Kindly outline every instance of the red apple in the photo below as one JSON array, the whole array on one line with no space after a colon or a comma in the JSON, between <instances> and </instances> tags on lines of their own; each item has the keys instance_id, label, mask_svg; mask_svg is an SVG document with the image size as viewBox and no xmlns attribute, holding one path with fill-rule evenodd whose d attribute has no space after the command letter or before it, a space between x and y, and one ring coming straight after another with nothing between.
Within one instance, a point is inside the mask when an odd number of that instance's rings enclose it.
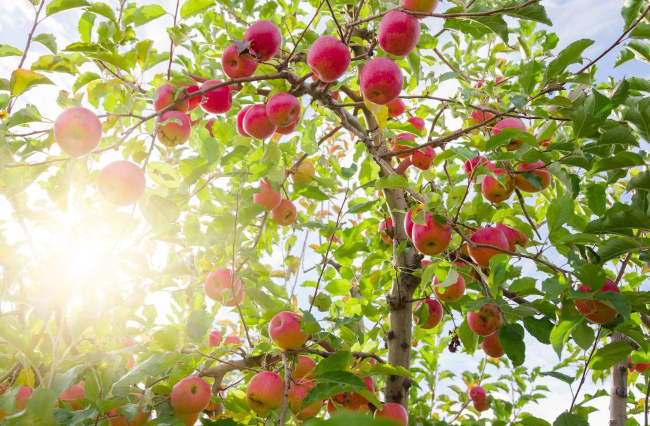
<instances>
[{"instance_id":1,"label":"red apple","mask_svg":"<svg viewBox=\"0 0 650 426\"><path fill-rule=\"evenodd\" d=\"M173 415L174 418L182 422L186 426L194 426L199 418L201 413L199 412L188 412L190 413L182 412L174 412Z\"/></svg>"},{"instance_id":2,"label":"red apple","mask_svg":"<svg viewBox=\"0 0 650 426\"><path fill-rule=\"evenodd\" d=\"M196 413L205 409L210 401L211 393L211 388L209 384L199 377L194 376L190 376L183 379L174 385L172 389L170 403L175 412L184 413Z\"/></svg>"},{"instance_id":3,"label":"red apple","mask_svg":"<svg viewBox=\"0 0 650 426\"><path fill-rule=\"evenodd\" d=\"M531 173L539 177L540 182L534 182L527 177L525 173L517 173L515 176L516 187L525 192L532 193L540 192L548 187L551 183L551 174L545 166L546 166L542 160L531 163L522 163L518 165L517 170L519 172L526 172Z\"/></svg>"},{"instance_id":4,"label":"red apple","mask_svg":"<svg viewBox=\"0 0 650 426\"><path fill-rule=\"evenodd\" d=\"M407 121L414 127L415 127L421 135L424 130L425 130L425 122L422 118L416 117L410 117Z\"/></svg>"},{"instance_id":5,"label":"red apple","mask_svg":"<svg viewBox=\"0 0 650 426\"><path fill-rule=\"evenodd\" d=\"M225 306L231 307L240 304L244 298L245 288L241 280L238 278L233 279L232 270L225 268L219 268L209 273L204 283L204 290L207 296Z\"/></svg>"},{"instance_id":6,"label":"red apple","mask_svg":"<svg viewBox=\"0 0 650 426\"><path fill-rule=\"evenodd\" d=\"M316 77L321 81L327 83L334 82L346 72L350 64L351 60L350 52L347 46L337 38L329 36L322 36L315 41L309 49L307 56L307 63Z\"/></svg>"},{"instance_id":7,"label":"red apple","mask_svg":"<svg viewBox=\"0 0 650 426\"><path fill-rule=\"evenodd\" d=\"M312 380L313 376L310 374L314 369L316 367L316 363L313 359L303 355L299 355L293 370L291 374L291 378L296 381L303 380Z\"/></svg>"},{"instance_id":8,"label":"red apple","mask_svg":"<svg viewBox=\"0 0 650 426\"><path fill-rule=\"evenodd\" d=\"M246 394L246 399L249 407L259 415L264 416L270 411L278 408L283 404L284 386L283 379L277 373L270 371L264 371L254 375L248 384Z\"/></svg>"},{"instance_id":9,"label":"red apple","mask_svg":"<svg viewBox=\"0 0 650 426\"><path fill-rule=\"evenodd\" d=\"M191 122L187 115L181 112L172 110L164 112L160 117L157 132L157 136L161 143L169 147L176 146L185 142L189 139L191 132Z\"/></svg>"},{"instance_id":10,"label":"red apple","mask_svg":"<svg viewBox=\"0 0 650 426\"><path fill-rule=\"evenodd\" d=\"M254 203L261 205L267 211L271 211L277 207L278 207L282 200L282 197L280 191L275 191L269 182L265 178L260 180L259 188L260 192L253 195L253 199Z\"/></svg>"},{"instance_id":11,"label":"red apple","mask_svg":"<svg viewBox=\"0 0 650 426\"><path fill-rule=\"evenodd\" d=\"M424 224L414 223L412 230L412 240L414 245L421 253L432 256L443 252L449 244L451 237L450 226L447 224L442 224L436 221L432 213L425 213Z\"/></svg>"},{"instance_id":12,"label":"red apple","mask_svg":"<svg viewBox=\"0 0 650 426\"><path fill-rule=\"evenodd\" d=\"M470 312L467 316L467 322L471 331L480 336L487 336L495 332L502 324L502 315L498 306L494 303L488 303L480 307L478 312Z\"/></svg>"},{"instance_id":13,"label":"red apple","mask_svg":"<svg viewBox=\"0 0 650 426\"><path fill-rule=\"evenodd\" d=\"M260 20L249 27L244 35L244 41L248 41L250 44L249 50L253 56L257 57L263 61L267 61L279 51L282 43L282 37L279 29L273 22L266 20Z\"/></svg>"},{"instance_id":14,"label":"red apple","mask_svg":"<svg viewBox=\"0 0 650 426\"><path fill-rule=\"evenodd\" d=\"M515 251L515 244L525 248L529 241L527 236L519 231L504 224L500 223L495 227L502 231L508 240L509 246L510 251Z\"/></svg>"},{"instance_id":15,"label":"red apple","mask_svg":"<svg viewBox=\"0 0 650 426\"><path fill-rule=\"evenodd\" d=\"M389 229L393 227L393 222L391 218L388 218L380 223L379 226L379 230L381 238L386 244L391 245L393 244L393 240L388 234L385 229Z\"/></svg>"},{"instance_id":16,"label":"red apple","mask_svg":"<svg viewBox=\"0 0 650 426\"><path fill-rule=\"evenodd\" d=\"M206 122L204 127L207 129L211 137L214 137L214 130L213 128L216 121L216 119L215 118L211 118Z\"/></svg>"},{"instance_id":17,"label":"red apple","mask_svg":"<svg viewBox=\"0 0 650 426\"><path fill-rule=\"evenodd\" d=\"M410 141L415 142L415 135L408 133L401 133L394 138L390 142L392 151L397 152L411 148L411 146L398 143L401 141ZM409 153L404 153L397 156L399 158L406 158L412 155Z\"/></svg>"},{"instance_id":18,"label":"red apple","mask_svg":"<svg viewBox=\"0 0 650 426\"><path fill-rule=\"evenodd\" d=\"M636 363L635 365L634 363L634 368L638 373L643 374L650 368L650 363Z\"/></svg>"},{"instance_id":19,"label":"red apple","mask_svg":"<svg viewBox=\"0 0 650 426\"><path fill-rule=\"evenodd\" d=\"M485 175L481 187L482 195L488 200L494 203L502 202L508 199L514 191L515 185L515 180L505 169L499 168L494 168L493 173L498 176L504 176L504 183L492 175Z\"/></svg>"},{"instance_id":20,"label":"red apple","mask_svg":"<svg viewBox=\"0 0 650 426\"><path fill-rule=\"evenodd\" d=\"M32 389L26 386L21 386L18 391L15 398L15 406L16 410L24 410L26 406L26 401L31 397L32 393Z\"/></svg>"},{"instance_id":21,"label":"red apple","mask_svg":"<svg viewBox=\"0 0 650 426\"><path fill-rule=\"evenodd\" d=\"M251 105L247 111L243 119L243 128L245 133L257 139L263 140L273 135L277 128L269 119L265 105L261 104Z\"/></svg>"},{"instance_id":22,"label":"red apple","mask_svg":"<svg viewBox=\"0 0 650 426\"><path fill-rule=\"evenodd\" d=\"M287 135L293 133L297 127L298 123L298 121L296 121L296 122L285 127L279 127L277 128L275 133L278 134L283 135Z\"/></svg>"},{"instance_id":23,"label":"red apple","mask_svg":"<svg viewBox=\"0 0 650 426\"><path fill-rule=\"evenodd\" d=\"M617 311L604 303L594 299L575 299L575 305L579 312L586 316L589 321L600 324L608 324L618 315ZM605 283L599 291L597 293L610 292L621 293L616 283L612 279L607 278ZM591 289L583 284L577 289L581 292L586 293L590 293Z\"/></svg>"},{"instance_id":24,"label":"red apple","mask_svg":"<svg viewBox=\"0 0 650 426\"><path fill-rule=\"evenodd\" d=\"M244 129L243 124L245 116L248 111L253 105L246 105L238 112L237 117L237 132L242 136L246 137L250 137L250 136Z\"/></svg>"},{"instance_id":25,"label":"red apple","mask_svg":"<svg viewBox=\"0 0 650 426\"><path fill-rule=\"evenodd\" d=\"M421 328L426 329L432 329L440 323L443 315L443 308L438 300L427 298L416 303L414 314L414 320L416 324L420 325Z\"/></svg>"},{"instance_id":26,"label":"red apple","mask_svg":"<svg viewBox=\"0 0 650 426\"><path fill-rule=\"evenodd\" d=\"M175 91L176 93L176 87L168 83L166 83L158 87L155 92L154 99L154 110L159 111L173 104L176 100ZM189 99L185 99L178 104L172 109L185 113L189 112ZM179 98L185 96L181 94Z\"/></svg>"},{"instance_id":27,"label":"red apple","mask_svg":"<svg viewBox=\"0 0 650 426\"><path fill-rule=\"evenodd\" d=\"M266 102L266 114L270 122L279 127L287 127L297 122L300 116L301 106L299 100L294 96L288 93L279 93L273 96Z\"/></svg>"},{"instance_id":28,"label":"red apple","mask_svg":"<svg viewBox=\"0 0 650 426\"><path fill-rule=\"evenodd\" d=\"M216 114L228 112L232 106L232 97L231 88L228 86L222 86L208 91L203 94L203 100L201 104L202 109L207 112ZM200 90L204 90L217 85L221 84L221 80L208 80L203 83Z\"/></svg>"},{"instance_id":29,"label":"red apple","mask_svg":"<svg viewBox=\"0 0 650 426\"><path fill-rule=\"evenodd\" d=\"M145 180L144 171L136 165L126 160L119 160L111 163L104 167L98 175L97 184L99 191L105 199L119 206L126 206L134 203L141 197L145 190Z\"/></svg>"},{"instance_id":30,"label":"red apple","mask_svg":"<svg viewBox=\"0 0 650 426\"><path fill-rule=\"evenodd\" d=\"M221 345L222 339L221 331L215 330L209 333L209 346L212 347L217 347Z\"/></svg>"},{"instance_id":31,"label":"red apple","mask_svg":"<svg viewBox=\"0 0 650 426\"><path fill-rule=\"evenodd\" d=\"M428 170L431 166L436 154L434 150L431 146L427 146L423 148L425 149L414 151L411 155L411 161L414 166L421 170Z\"/></svg>"},{"instance_id":32,"label":"red apple","mask_svg":"<svg viewBox=\"0 0 650 426\"><path fill-rule=\"evenodd\" d=\"M291 201L287 199L283 199L278 206L271 211L273 220L279 225L284 226L288 226L292 224L296 221L297 217L297 211L295 205Z\"/></svg>"},{"instance_id":33,"label":"red apple","mask_svg":"<svg viewBox=\"0 0 650 426\"><path fill-rule=\"evenodd\" d=\"M243 344L243 341L238 336L234 335L228 335L224 340L224 344L227 345L239 345Z\"/></svg>"},{"instance_id":34,"label":"red apple","mask_svg":"<svg viewBox=\"0 0 650 426\"><path fill-rule=\"evenodd\" d=\"M495 227L487 226L476 231L470 236L470 240L475 243L494 246L505 250L509 250L509 243L507 238L501 230ZM484 247L472 247L470 243L468 247L469 256L474 260L474 262L483 267L489 266L489 260L494 256L503 252L496 249Z\"/></svg>"},{"instance_id":35,"label":"red apple","mask_svg":"<svg viewBox=\"0 0 650 426\"><path fill-rule=\"evenodd\" d=\"M377 31L377 36L379 44L383 50L392 55L403 57L408 55L417 44L420 36L420 25L416 17L406 13L396 10L391 10L383 16Z\"/></svg>"},{"instance_id":36,"label":"red apple","mask_svg":"<svg viewBox=\"0 0 650 426\"><path fill-rule=\"evenodd\" d=\"M389 419L394 421L395 426L408 426L408 414L405 408L400 404L392 402L384 403L381 409L375 411L374 416L376 418Z\"/></svg>"},{"instance_id":37,"label":"red apple","mask_svg":"<svg viewBox=\"0 0 650 426\"><path fill-rule=\"evenodd\" d=\"M91 111L85 108L79 107L67 108L57 118L54 125L54 138L62 151L72 156L77 157L90 153L98 146L102 135L102 126L97 116Z\"/></svg>"},{"instance_id":38,"label":"red apple","mask_svg":"<svg viewBox=\"0 0 650 426\"><path fill-rule=\"evenodd\" d=\"M470 162L470 160L466 161L464 166L469 179L475 169L480 166L485 166L489 170L493 171L497 167L492 163L485 157L479 155L474 157ZM476 174L476 172L473 173Z\"/></svg>"},{"instance_id":39,"label":"red apple","mask_svg":"<svg viewBox=\"0 0 650 426\"><path fill-rule=\"evenodd\" d=\"M279 313L274 316L269 324L269 335L276 345L285 350L295 350L301 348L308 339L308 335L301 331L301 325L300 321L302 317L298 314L293 312L284 311Z\"/></svg>"},{"instance_id":40,"label":"red apple","mask_svg":"<svg viewBox=\"0 0 650 426\"><path fill-rule=\"evenodd\" d=\"M527 131L526 125L520 120L516 118L505 118L496 123L492 131L492 135L497 135L507 128L517 128L523 131ZM513 151L519 148L523 143L522 141L516 139L512 139L505 148L509 151Z\"/></svg>"},{"instance_id":41,"label":"red apple","mask_svg":"<svg viewBox=\"0 0 650 426\"><path fill-rule=\"evenodd\" d=\"M437 5L438 0L402 0L401 7L407 10L417 12L432 13L435 9Z\"/></svg>"},{"instance_id":42,"label":"red apple","mask_svg":"<svg viewBox=\"0 0 650 426\"><path fill-rule=\"evenodd\" d=\"M347 394L346 396L347 400L344 404L348 410L357 411L369 411L368 400L359 393L355 393ZM361 377L362 381L366 384L366 390L372 393L375 393L375 388L374 383L371 377ZM361 375L358 372L357 375Z\"/></svg>"},{"instance_id":43,"label":"red apple","mask_svg":"<svg viewBox=\"0 0 650 426\"><path fill-rule=\"evenodd\" d=\"M292 411L296 416L297 419L301 421L316 416L320 410L323 404L323 401L318 401L313 403L306 407L301 409L302 404L311 389L315 386L315 382L311 381L303 381L299 382L291 382L288 391L288 399L289 405Z\"/></svg>"},{"instance_id":44,"label":"red apple","mask_svg":"<svg viewBox=\"0 0 650 426\"><path fill-rule=\"evenodd\" d=\"M151 413L148 411L141 410L129 421L126 416L121 414L121 408L115 408L109 411L109 422L111 426L142 426L146 424L149 418ZM138 399L142 399L142 394L138 393L133 393Z\"/></svg>"},{"instance_id":45,"label":"red apple","mask_svg":"<svg viewBox=\"0 0 650 426\"><path fill-rule=\"evenodd\" d=\"M84 389L85 385L85 381L81 381L64 391L59 394L58 399L66 402L71 406L73 410L79 410L83 408L81 404L83 399L85 399L85 391Z\"/></svg>"},{"instance_id":46,"label":"red apple","mask_svg":"<svg viewBox=\"0 0 650 426\"><path fill-rule=\"evenodd\" d=\"M257 61L248 53L244 53L240 54L236 45L233 44L226 48L222 56L221 63L225 74L232 79L244 78L249 77L255 73L258 65Z\"/></svg>"},{"instance_id":47,"label":"red apple","mask_svg":"<svg viewBox=\"0 0 650 426\"><path fill-rule=\"evenodd\" d=\"M472 401L474 406L477 411L486 411L489 407L489 403L486 391L480 386L472 386L469 391L469 396Z\"/></svg>"},{"instance_id":48,"label":"red apple","mask_svg":"<svg viewBox=\"0 0 650 426\"><path fill-rule=\"evenodd\" d=\"M414 214L418 213L419 212L423 209L423 205L422 204L418 204L414 209L409 209L405 216L404 225L405 231L408 237L412 239L412 231L414 223L412 219Z\"/></svg>"},{"instance_id":49,"label":"red apple","mask_svg":"<svg viewBox=\"0 0 650 426\"><path fill-rule=\"evenodd\" d=\"M188 99L188 111L193 110L199 106L203 98L203 95L199 95L193 96ZM196 85L184 83L180 83L181 86L186 87L185 91L189 95L200 90L200 88Z\"/></svg>"},{"instance_id":50,"label":"red apple","mask_svg":"<svg viewBox=\"0 0 650 426\"><path fill-rule=\"evenodd\" d=\"M446 302L454 302L460 299L464 294L466 289L466 285L464 277L460 274L458 274L458 277L455 283L447 287L441 287L439 281L437 277L434 278L433 284L434 292L439 300Z\"/></svg>"},{"instance_id":51,"label":"red apple","mask_svg":"<svg viewBox=\"0 0 650 426\"><path fill-rule=\"evenodd\" d=\"M498 336L498 331L495 332L485 337L481 345L482 349L487 355L491 357L498 358L504 355L504 351L499 341Z\"/></svg>"},{"instance_id":52,"label":"red apple","mask_svg":"<svg viewBox=\"0 0 650 426\"><path fill-rule=\"evenodd\" d=\"M403 86L403 76L400 67L392 59L384 57L377 57L368 61L363 67L360 73L360 86L364 96L368 100L376 104L382 105L386 104L399 96Z\"/></svg>"},{"instance_id":53,"label":"red apple","mask_svg":"<svg viewBox=\"0 0 650 426\"><path fill-rule=\"evenodd\" d=\"M406 109L404 103L401 98L395 98L387 104L389 116L391 118L395 118L399 116L404 113Z\"/></svg>"},{"instance_id":54,"label":"red apple","mask_svg":"<svg viewBox=\"0 0 650 426\"><path fill-rule=\"evenodd\" d=\"M495 114L489 111L485 111L478 109L474 109L471 115L471 120L476 123L479 124L479 123L483 123L495 117Z\"/></svg>"}]
</instances>

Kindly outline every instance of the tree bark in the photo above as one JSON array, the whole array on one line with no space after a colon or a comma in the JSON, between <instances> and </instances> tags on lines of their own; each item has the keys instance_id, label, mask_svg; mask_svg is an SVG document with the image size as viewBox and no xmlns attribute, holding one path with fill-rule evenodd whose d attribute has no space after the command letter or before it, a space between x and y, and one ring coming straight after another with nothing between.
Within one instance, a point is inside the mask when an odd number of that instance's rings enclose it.
<instances>
[{"instance_id":1,"label":"tree bark","mask_svg":"<svg viewBox=\"0 0 650 426\"><path fill-rule=\"evenodd\" d=\"M611 378L610 405L610 415L609 426L625 426L627 417L626 411L627 395L627 383L628 361L625 360L618 363L611 368ZM612 336L612 341L617 341L624 340L622 335L615 333Z\"/></svg>"}]
</instances>

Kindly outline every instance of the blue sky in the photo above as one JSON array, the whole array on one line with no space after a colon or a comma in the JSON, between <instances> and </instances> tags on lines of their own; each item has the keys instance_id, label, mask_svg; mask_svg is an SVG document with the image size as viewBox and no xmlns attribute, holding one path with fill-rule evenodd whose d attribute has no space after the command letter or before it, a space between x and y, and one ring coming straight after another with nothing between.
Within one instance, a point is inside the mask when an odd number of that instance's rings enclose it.
<instances>
[{"instance_id":1,"label":"blue sky","mask_svg":"<svg viewBox=\"0 0 650 426\"><path fill-rule=\"evenodd\" d=\"M610 45L622 33L623 21L620 15L621 0L542 0L554 24L553 28L560 38L560 48L579 38L590 38L596 40L586 53L586 57L594 57ZM27 0L4 0L3 5L3 12L0 16L0 43L9 44L22 49L25 43L26 31L31 25L32 9ZM551 394L542 404L532 410L536 415L551 421L563 410L567 409L570 402L570 394L567 385L555 379L547 379L542 381L551 388ZM45 20L38 32L47 32L55 34L60 48L73 41L77 35L76 24L79 12L71 11L56 15ZM612 52L600 62L598 74L601 79L611 75L617 78L628 76L638 76L650 78L650 65L636 61L631 61L618 68L613 68L620 47ZM539 365L549 370L557 361L557 355L549 348L530 340L528 347L526 364L531 367ZM39 106L43 105L48 118L54 118L57 108L55 104L57 89L44 87L37 95L33 92L23 99L29 102L38 102ZM168 26L172 19L167 16L153 24L140 28L141 36L153 39L161 49L166 49L168 42L165 32L158 30L163 25ZM479 356L473 358L468 356L445 353L441 358L441 362L459 374L468 365L477 365ZM606 416L608 400L601 398L593 405L605 411L591 415L590 422L592 426L608 425ZM0 68L6 73L16 67L17 58L0 58ZM168 10L172 9L173 0L136 0L138 4L158 3ZM34 45L29 61L46 52L46 48L39 45ZM66 77L56 77L63 87L69 87L70 79ZM588 382L582 392L593 393L594 385ZM496 373L494 367L488 367L488 373ZM446 5L444 0L441 4L442 11ZM116 0L105 0L115 5ZM318 259L307 258L308 263ZM10 76L2 75L5 79Z\"/></svg>"}]
</instances>

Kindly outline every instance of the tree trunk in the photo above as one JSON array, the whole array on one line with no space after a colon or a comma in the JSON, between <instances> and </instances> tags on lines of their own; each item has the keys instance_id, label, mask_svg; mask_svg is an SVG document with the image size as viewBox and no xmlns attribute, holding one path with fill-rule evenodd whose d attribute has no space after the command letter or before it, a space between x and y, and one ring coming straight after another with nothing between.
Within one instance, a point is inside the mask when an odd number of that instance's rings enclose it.
<instances>
[{"instance_id":1,"label":"tree trunk","mask_svg":"<svg viewBox=\"0 0 650 426\"><path fill-rule=\"evenodd\" d=\"M627 417L626 413L627 393L627 378L628 364L627 359L618 363L611 368L611 380L610 403L610 417L609 426L625 426ZM612 341L624 340L622 335L615 333L612 336Z\"/></svg>"}]
</instances>

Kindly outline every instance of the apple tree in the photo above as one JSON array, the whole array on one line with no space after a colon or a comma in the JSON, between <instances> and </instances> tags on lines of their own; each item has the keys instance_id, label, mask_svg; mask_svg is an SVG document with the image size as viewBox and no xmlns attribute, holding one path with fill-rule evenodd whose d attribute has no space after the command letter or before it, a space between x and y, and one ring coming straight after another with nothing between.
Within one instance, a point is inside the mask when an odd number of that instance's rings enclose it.
<instances>
[{"instance_id":1,"label":"apple tree","mask_svg":"<svg viewBox=\"0 0 650 426\"><path fill-rule=\"evenodd\" d=\"M268 0L172 0L168 2L113 0L17 0L33 10L33 25L24 32L25 46L0 45L5 66L0 84L0 194L0 421L4 424L174 425L325 424L525 425L588 425L590 420L609 418L609 425L648 424L650 195L647 142L650 138L650 80L638 76L622 79L597 77L598 61L618 50L617 66L632 60L650 63L650 7L645 0L628 0L620 7L625 27L595 58L584 57L594 40L559 40L541 0ZM43 30L46 19L75 29L72 43ZM564 405L546 403L549 379L562 385ZM530 355L548 349L550 355L541 366ZM545 419L533 407L545 406Z\"/></svg>"}]
</instances>

